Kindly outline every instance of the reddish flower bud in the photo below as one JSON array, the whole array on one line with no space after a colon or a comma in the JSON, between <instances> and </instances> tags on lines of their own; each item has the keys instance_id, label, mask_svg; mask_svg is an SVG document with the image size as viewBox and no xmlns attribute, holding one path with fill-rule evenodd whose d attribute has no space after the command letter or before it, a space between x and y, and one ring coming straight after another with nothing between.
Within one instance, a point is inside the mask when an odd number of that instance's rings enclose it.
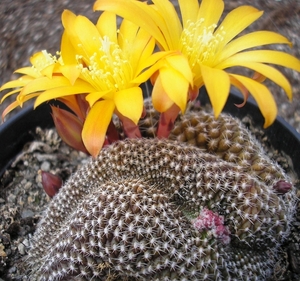
<instances>
[{"instance_id":1,"label":"reddish flower bud","mask_svg":"<svg viewBox=\"0 0 300 281\"><path fill-rule=\"evenodd\" d=\"M279 180L273 187L278 194L282 195L286 193L291 190L292 186L292 184L283 180Z\"/></svg>"},{"instance_id":2,"label":"reddish flower bud","mask_svg":"<svg viewBox=\"0 0 300 281\"><path fill-rule=\"evenodd\" d=\"M81 151L88 154L88 152L83 143L81 134L82 132L83 127L83 123L77 116L70 112L66 110L61 109L57 107L51 106L52 112L52 117L57 131L63 141L71 147L79 151Z\"/></svg>"},{"instance_id":3,"label":"reddish flower bud","mask_svg":"<svg viewBox=\"0 0 300 281\"><path fill-rule=\"evenodd\" d=\"M59 190L62 186L62 179L58 176L51 173L40 170L39 171L40 176L41 174L42 184L42 185L44 189L48 196L52 197L51 198L56 194L57 194Z\"/></svg>"}]
</instances>

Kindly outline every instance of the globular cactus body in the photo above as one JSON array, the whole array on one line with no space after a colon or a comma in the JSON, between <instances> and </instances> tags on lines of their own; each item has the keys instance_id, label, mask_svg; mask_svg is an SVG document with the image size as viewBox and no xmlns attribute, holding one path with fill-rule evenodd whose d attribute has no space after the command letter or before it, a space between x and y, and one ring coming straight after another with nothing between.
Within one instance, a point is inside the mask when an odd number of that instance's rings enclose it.
<instances>
[{"instance_id":1,"label":"globular cactus body","mask_svg":"<svg viewBox=\"0 0 300 281\"><path fill-rule=\"evenodd\" d=\"M204 126L201 118L208 118L205 113L200 119L199 114L191 113L179 120L170 136L171 140L145 139L135 139L118 142L103 149L98 157L76 172L53 199L38 227L28 261L32 269L32 280L263 280L271 273L277 248L289 232L289 224L293 216L295 205L295 193L282 169L263 154L262 150L251 137L244 135L242 144L230 117L224 117L214 122L221 122L216 131L208 120ZM228 129L221 130L220 126L226 127L226 121L233 132ZM246 130L236 123L243 135ZM212 138L219 138L212 145Z\"/></svg>"}]
</instances>

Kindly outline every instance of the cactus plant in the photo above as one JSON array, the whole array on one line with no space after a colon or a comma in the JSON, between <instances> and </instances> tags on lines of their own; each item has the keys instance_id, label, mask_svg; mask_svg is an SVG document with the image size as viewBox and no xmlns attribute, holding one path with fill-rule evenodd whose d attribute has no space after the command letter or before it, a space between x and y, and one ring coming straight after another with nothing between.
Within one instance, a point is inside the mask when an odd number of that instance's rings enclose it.
<instances>
[{"instance_id":1,"label":"cactus plant","mask_svg":"<svg viewBox=\"0 0 300 281\"><path fill-rule=\"evenodd\" d=\"M68 180L51 202L35 233L32 249L29 254L28 262L32 270L31 280L263 280L271 274L279 246L289 233L289 226L295 210L295 191L288 177L279 165L268 158L258 143L241 123L228 115L222 114L217 121L211 114L202 111L196 112L191 109L188 113L177 120L169 139L149 138L158 119L154 111L148 110L148 114L141 122L142 131L148 138L126 140L117 142L104 148L96 159L92 159Z\"/></svg>"}]
</instances>

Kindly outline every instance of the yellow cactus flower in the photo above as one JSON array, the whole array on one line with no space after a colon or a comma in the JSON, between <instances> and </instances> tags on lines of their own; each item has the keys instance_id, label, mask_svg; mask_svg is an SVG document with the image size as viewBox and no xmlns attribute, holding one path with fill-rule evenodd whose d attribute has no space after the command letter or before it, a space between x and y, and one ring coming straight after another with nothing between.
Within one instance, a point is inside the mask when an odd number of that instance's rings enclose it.
<instances>
[{"instance_id":1,"label":"yellow cactus flower","mask_svg":"<svg viewBox=\"0 0 300 281\"><path fill-rule=\"evenodd\" d=\"M198 0L178 0L181 16L179 17L172 3L167 0L154 0L152 5L136 0L97 0L94 5L94 10L103 10L113 12L131 21L142 28L154 37L161 50L168 51L177 51L179 55L162 59L166 61L160 67L156 80L158 84L154 86L153 103L162 110L169 109L173 101L184 111L186 100L195 98L200 87L205 85L209 95L216 117L220 114L227 100L231 85L237 87L242 93L246 101L249 91L257 102L260 109L265 119L264 127L270 126L277 115L277 108L273 97L268 88L261 83L262 77L270 79L284 89L288 97L292 98L291 85L280 71L268 64L280 65L300 72L300 61L291 55L280 51L256 49L252 51L248 49L269 44L291 44L285 37L271 31L256 31L236 38L236 36L260 17L264 13L251 6L241 6L228 13L222 22L218 25L224 9L224 2L220 0L203 0L200 5ZM239 66L251 69L256 73L252 78L230 72L226 69ZM184 58L189 63L188 71ZM188 78L192 72L192 81ZM183 58L179 59L180 53ZM189 94L187 90L189 85Z\"/></svg>"},{"instance_id":2,"label":"yellow cactus flower","mask_svg":"<svg viewBox=\"0 0 300 281\"><path fill-rule=\"evenodd\" d=\"M165 54L153 54L155 39L144 30L127 20L123 20L121 26L117 30L116 15L109 12L102 13L96 25L83 16L78 16L67 10L62 13L62 22L65 30L62 37L60 57L56 58L45 51L39 52L31 58L32 67L26 67L15 71L24 75L18 79L5 84L1 87L0 91L11 88L20 87L5 95L2 100L11 95L19 92L16 101L9 105L3 113L3 117L10 111L30 99L35 98L35 107L44 102L57 98L73 109L78 107L73 95L84 94L89 105L88 111L82 128L82 139L85 146L91 155L96 156L105 142L106 132L114 113L118 115L120 119L124 119L126 124L133 122L136 126L142 114L143 108L143 94L139 85L147 80L152 75L151 71L142 73Z\"/></svg>"}]
</instances>

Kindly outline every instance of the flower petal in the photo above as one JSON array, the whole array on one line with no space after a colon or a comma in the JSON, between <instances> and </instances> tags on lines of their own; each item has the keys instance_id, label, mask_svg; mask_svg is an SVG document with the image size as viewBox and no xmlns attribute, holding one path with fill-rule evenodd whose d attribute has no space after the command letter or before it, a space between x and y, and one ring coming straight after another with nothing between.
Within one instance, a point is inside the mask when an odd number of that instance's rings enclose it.
<instances>
[{"instance_id":1,"label":"flower petal","mask_svg":"<svg viewBox=\"0 0 300 281\"><path fill-rule=\"evenodd\" d=\"M177 13L174 6L172 2L168 0L152 0L152 1L155 5L155 10L159 12L158 13L163 19L164 24L162 25L163 24L158 25L162 32L165 38L168 43L169 49L177 49L179 45L179 40L181 36L182 28L182 26Z\"/></svg>"},{"instance_id":2,"label":"flower petal","mask_svg":"<svg viewBox=\"0 0 300 281\"><path fill-rule=\"evenodd\" d=\"M75 94L80 94L85 93L94 92L95 90L90 84L84 81L78 79L74 85L72 86L65 86L47 90L39 95L35 102L34 106L35 108L43 102L58 98Z\"/></svg>"},{"instance_id":3,"label":"flower petal","mask_svg":"<svg viewBox=\"0 0 300 281\"><path fill-rule=\"evenodd\" d=\"M189 82L183 75L173 68L168 68L164 67L159 70L159 74L163 88L171 100L180 108L182 113L184 113L186 108L188 93L189 86Z\"/></svg>"},{"instance_id":4,"label":"flower petal","mask_svg":"<svg viewBox=\"0 0 300 281\"><path fill-rule=\"evenodd\" d=\"M24 96L31 93L48 90L49 89L58 88L56 87L70 86L70 83L68 79L62 76L56 76L51 79L47 77L41 77L34 80L26 85L22 90L20 94Z\"/></svg>"},{"instance_id":5,"label":"flower petal","mask_svg":"<svg viewBox=\"0 0 300 281\"><path fill-rule=\"evenodd\" d=\"M152 102L154 107L157 111L162 113L163 112L167 111L174 103L167 94L162 84L160 75L159 74L155 82L152 93Z\"/></svg>"},{"instance_id":6,"label":"flower petal","mask_svg":"<svg viewBox=\"0 0 300 281\"><path fill-rule=\"evenodd\" d=\"M152 55L147 59L140 65L139 69L146 69L139 75L131 81L132 83L136 84L140 84L148 80L156 71L162 67L165 67L167 64L166 60L162 59L166 56L170 54L170 52L157 52Z\"/></svg>"},{"instance_id":7,"label":"flower petal","mask_svg":"<svg viewBox=\"0 0 300 281\"><path fill-rule=\"evenodd\" d=\"M20 87L19 89L14 90L9 92L5 95L4 95L0 101L0 104L7 98L12 95L16 93L21 91Z\"/></svg>"},{"instance_id":8,"label":"flower petal","mask_svg":"<svg viewBox=\"0 0 300 281\"><path fill-rule=\"evenodd\" d=\"M15 101L13 102L6 107L2 113L2 121L4 120L8 113L9 113L20 105L18 101Z\"/></svg>"},{"instance_id":9,"label":"flower petal","mask_svg":"<svg viewBox=\"0 0 300 281\"><path fill-rule=\"evenodd\" d=\"M93 56L95 52L101 48L101 41L99 40L100 36L99 32L95 25L88 19L82 15L76 16L69 11L65 10L62 15L63 24L68 35L69 39L77 53L83 55L86 60Z\"/></svg>"},{"instance_id":10,"label":"flower petal","mask_svg":"<svg viewBox=\"0 0 300 281\"><path fill-rule=\"evenodd\" d=\"M260 11L255 8L251 6L241 6L231 11L225 18L218 28L215 33L215 36L220 36L224 39L220 42L220 48L221 50L223 45L224 46L230 41L237 35L259 18L263 13L263 11Z\"/></svg>"},{"instance_id":11,"label":"flower petal","mask_svg":"<svg viewBox=\"0 0 300 281\"><path fill-rule=\"evenodd\" d=\"M290 54L279 51L271 50L255 50L249 51L239 53L232 56L222 62L215 67L225 69L234 66L242 64L240 63L251 62L268 63L283 66L300 72L300 60Z\"/></svg>"},{"instance_id":12,"label":"flower petal","mask_svg":"<svg viewBox=\"0 0 300 281\"><path fill-rule=\"evenodd\" d=\"M170 66L171 67L180 73L189 83L193 88L193 74L191 70L191 68L187 59L185 55L179 54L180 55L174 54L176 55L172 55L168 56L165 58L168 63Z\"/></svg>"},{"instance_id":13,"label":"flower petal","mask_svg":"<svg viewBox=\"0 0 300 281\"><path fill-rule=\"evenodd\" d=\"M110 93L112 93L113 95L114 91L112 90L106 90L108 91L97 92L93 92L89 93L86 97L86 101L88 102L90 107L92 107L94 104L96 102L102 98L106 95ZM112 96L111 97L112 99Z\"/></svg>"},{"instance_id":14,"label":"flower petal","mask_svg":"<svg viewBox=\"0 0 300 281\"><path fill-rule=\"evenodd\" d=\"M71 84L73 85L78 77L79 77L81 71L79 67L78 68L78 63L76 59L76 51L73 46L70 40L66 31L65 31L62 36L61 45L61 57L63 61L63 65L60 65L60 70L63 75L67 78L68 78Z\"/></svg>"},{"instance_id":15,"label":"flower petal","mask_svg":"<svg viewBox=\"0 0 300 281\"><path fill-rule=\"evenodd\" d=\"M269 44L287 44L291 46L291 42L285 37L277 33L269 31L256 31L242 36L232 41L225 46L220 55L219 61L220 60L221 61L233 55L246 49L250 49L251 48Z\"/></svg>"},{"instance_id":16,"label":"flower petal","mask_svg":"<svg viewBox=\"0 0 300 281\"><path fill-rule=\"evenodd\" d=\"M12 88L23 87L35 79L29 76L25 75L16 80L10 81L4 84L0 89L0 91L1 91Z\"/></svg>"},{"instance_id":17,"label":"flower petal","mask_svg":"<svg viewBox=\"0 0 300 281\"><path fill-rule=\"evenodd\" d=\"M123 19L121 24L120 27L118 37L118 43L120 47L123 51L128 52L130 53L130 49L131 49L134 42L136 38L137 33L139 29L139 26L133 23L132 22L132 21L125 19Z\"/></svg>"},{"instance_id":18,"label":"flower petal","mask_svg":"<svg viewBox=\"0 0 300 281\"><path fill-rule=\"evenodd\" d=\"M113 12L125 19L129 20L141 27L155 38L163 48L164 50L168 50L169 48L168 44L160 28L165 25L165 23L159 14L152 9L145 3L137 1L125 0L99 0L94 3L93 9L96 10L108 11Z\"/></svg>"},{"instance_id":19,"label":"flower petal","mask_svg":"<svg viewBox=\"0 0 300 281\"><path fill-rule=\"evenodd\" d=\"M188 21L196 22L199 9L199 5L198 0L192 0L186 1L188 0L178 0L178 2L180 9L182 18L183 26L186 27Z\"/></svg>"},{"instance_id":20,"label":"flower petal","mask_svg":"<svg viewBox=\"0 0 300 281\"><path fill-rule=\"evenodd\" d=\"M204 27L209 27L215 24L217 24L223 12L224 8L224 2L221 0L213 0L215 1L207 0L203 0L201 3L200 8L198 12L197 18L198 20L203 19L204 21L202 25L204 29Z\"/></svg>"},{"instance_id":21,"label":"flower petal","mask_svg":"<svg viewBox=\"0 0 300 281\"><path fill-rule=\"evenodd\" d=\"M238 65L248 68L252 69L273 81L275 83L284 89L286 93L290 100L292 99L292 88L289 82L283 74L278 70L271 66L260 63L252 62L242 62Z\"/></svg>"},{"instance_id":22,"label":"flower petal","mask_svg":"<svg viewBox=\"0 0 300 281\"><path fill-rule=\"evenodd\" d=\"M132 87L134 88L130 88L119 91L116 92L114 96L114 100L117 110L124 116L130 119L131 119L136 125L141 117L143 109L143 96L141 88L137 87Z\"/></svg>"},{"instance_id":23,"label":"flower petal","mask_svg":"<svg viewBox=\"0 0 300 281\"><path fill-rule=\"evenodd\" d=\"M230 80L229 76L225 71L218 69L213 68L203 65L201 65L201 70L203 78L204 83L206 88L213 108L215 117L217 118L223 109L228 97L230 89Z\"/></svg>"},{"instance_id":24,"label":"flower petal","mask_svg":"<svg viewBox=\"0 0 300 281\"><path fill-rule=\"evenodd\" d=\"M239 75L229 74L232 76L246 87L249 91L256 101L261 112L265 119L264 128L265 128L271 125L274 121L276 117L277 113L277 107L273 97L268 88L264 85L250 78L243 76Z\"/></svg>"},{"instance_id":25,"label":"flower petal","mask_svg":"<svg viewBox=\"0 0 300 281\"><path fill-rule=\"evenodd\" d=\"M107 129L112 117L113 112L115 107L113 101L109 100L102 100L97 102L96 102L89 112L85 121L82 132L82 136L83 142L89 153L94 157L98 155L102 147L105 140L106 134Z\"/></svg>"},{"instance_id":26,"label":"flower petal","mask_svg":"<svg viewBox=\"0 0 300 281\"><path fill-rule=\"evenodd\" d=\"M102 37L107 36L108 36L111 42L117 43L117 28L116 15L113 13L106 11L104 11L100 16L97 22L96 26L99 32Z\"/></svg>"},{"instance_id":27,"label":"flower petal","mask_svg":"<svg viewBox=\"0 0 300 281\"><path fill-rule=\"evenodd\" d=\"M52 117L57 131L63 141L71 147L77 150L82 152L87 153L87 151L82 141L81 132L82 132L83 124L82 122L77 116L70 112L66 110L53 106L51 106L52 113Z\"/></svg>"},{"instance_id":28,"label":"flower petal","mask_svg":"<svg viewBox=\"0 0 300 281\"><path fill-rule=\"evenodd\" d=\"M33 78L37 78L41 76L39 72L35 68L31 66L32 67L26 67L18 69L15 71L14 72L14 73L18 73L27 75Z\"/></svg>"}]
</instances>

